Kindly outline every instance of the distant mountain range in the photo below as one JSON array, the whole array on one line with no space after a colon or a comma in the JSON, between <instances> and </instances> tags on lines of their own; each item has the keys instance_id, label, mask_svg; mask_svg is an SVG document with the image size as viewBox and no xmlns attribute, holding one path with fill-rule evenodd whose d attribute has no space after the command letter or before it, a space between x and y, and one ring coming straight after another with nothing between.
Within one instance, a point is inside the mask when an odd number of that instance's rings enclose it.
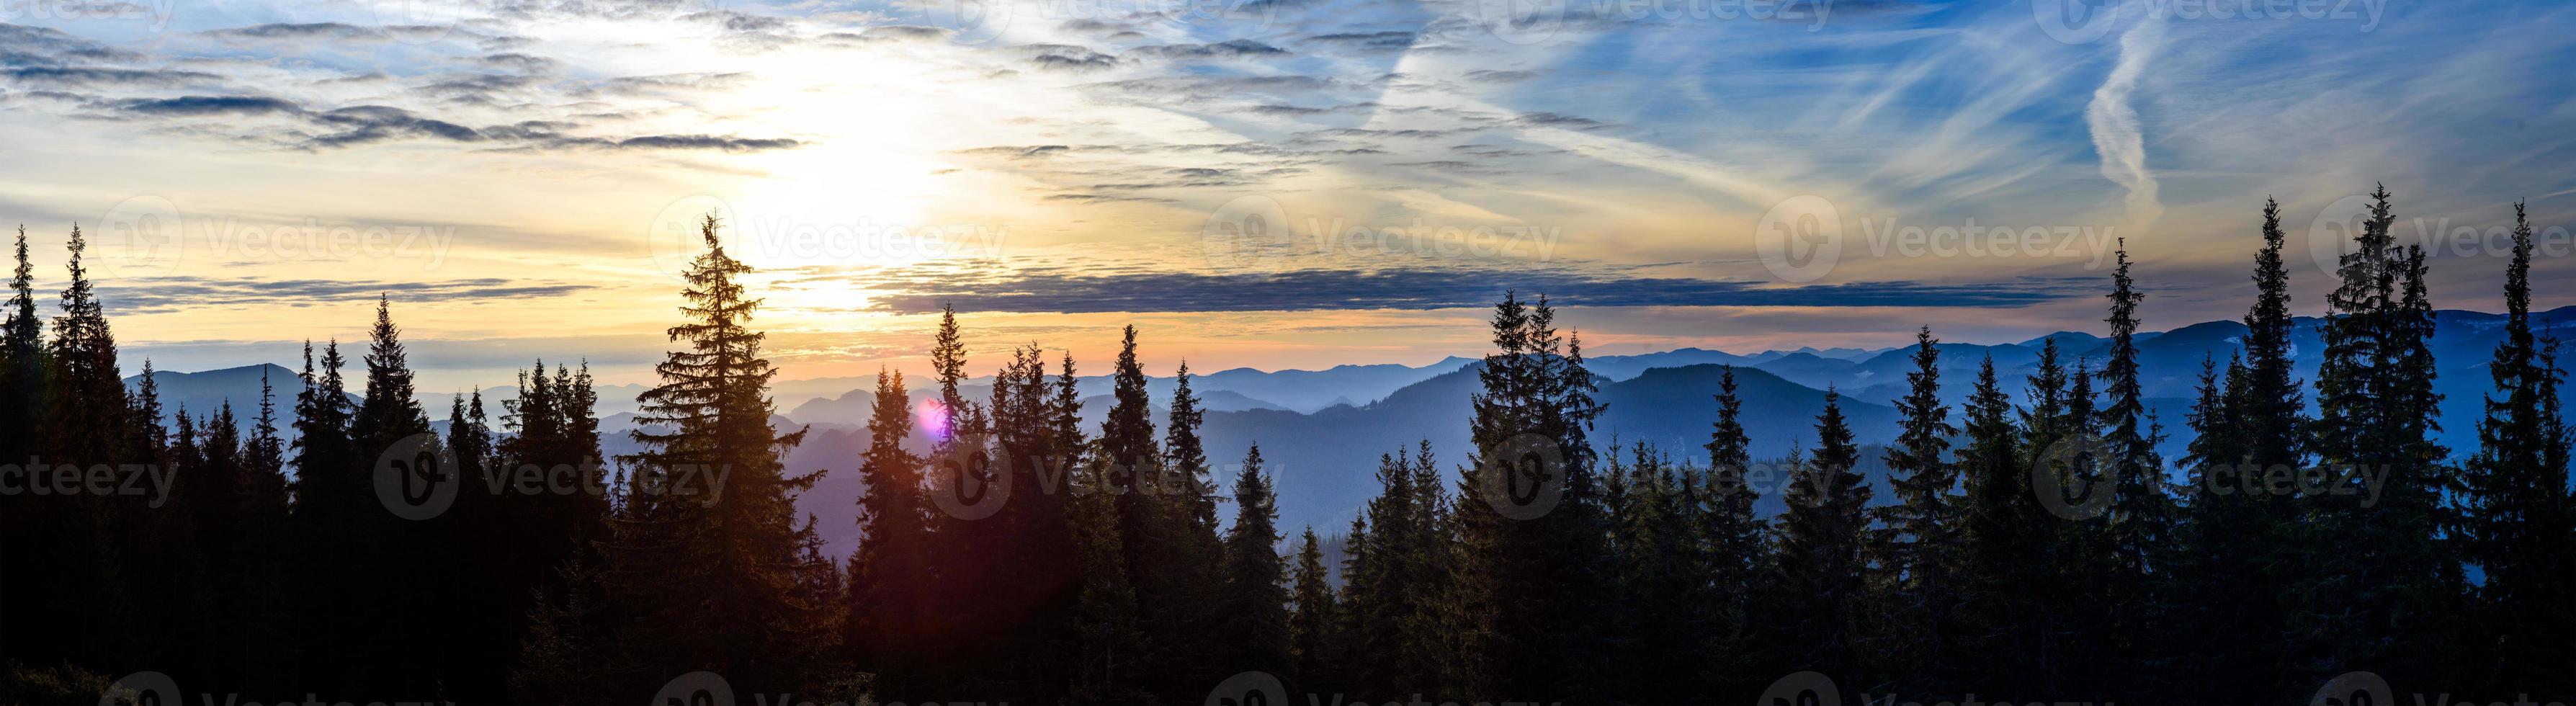
<instances>
[{"instance_id":1,"label":"distant mountain range","mask_svg":"<svg viewBox=\"0 0 2576 706\"><path fill-rule=\"evenodd\" d=\"M1467 424L1479 360L1453 357L1427 365L1347 365L1316 371L1232 369L1196 377L1192 384L1209 409L1203 434L1223 480L1248 446L1257 442L1279 483L1282 527L1315 526L1320 533L1337 533L1376 490L1373 475L1379 457L1429 441L1443 466L1456 466L1468 453ZM1725 365L1735 365L1745 404L1743 418L1758 458L1782 457L1794 446L1813 446L1812 424L1828 386L1839 389L1859 443L1881 445L1893 437L1896 415L1889 402L1902 395L1911 348L1802 350L1741 355L1695 348L1589 359L1608 408L1594 436L1599 443L1649 441L1679 459L1698 460L1716 410L1712 399ZM835 469L799 505L821 518L835 549L848 551L859 481L849 470L867 440L863 429L873 378L785 381L776 386L783 411L776 423L812 425L814 432L787 460L791 470ZM2167 457L2178 457L2188 437L2184 419L2204 360L2224 362L2239 350L2245 327L2237 321L2213 321L2140 336L2140 362L2150 409L2168 430ZM2490 382L2484 368L2500 336L2501 314L2447 310L2438 312L2434 350L2441 367L2436 389L2444 396L2441 440L2457 454L2474 446L2479 403ZM2062 332L2011 344L1942 343L1943 398L1955 405L1966 398L1979 362L1991 356L2010 391L2018 393L2045 340L2056 340L2065 361L2097 368L2107 355L2107 339L2088 333ZM245 420L254 413L262 372L277 386L281 418L292 414L294 371L266 364L196 373L156 372L165 406L204 415L228 399ZM601 386L607 454L631 453L632 398L642 385ZM2314 317L2303 317L2292 340L2298 376L2312 382L2322 346ZM1086 418L1095 426L1109 405L1109 376L1082 377ZM2534 316L2564 337L2576 332L2576 306ZM1148 383L1158 409L1169 399L1175 381L1163 376ZM423 395L434 420L443 422L448 395ZM496 413L513 388L485 389L486 404ZM989 395L988 380L978 379L965 392L977 400ZM813 393L793 405L790 390ZM916 385L914 397L926 397L931 388Z\"/></svg>"}]
</instances>

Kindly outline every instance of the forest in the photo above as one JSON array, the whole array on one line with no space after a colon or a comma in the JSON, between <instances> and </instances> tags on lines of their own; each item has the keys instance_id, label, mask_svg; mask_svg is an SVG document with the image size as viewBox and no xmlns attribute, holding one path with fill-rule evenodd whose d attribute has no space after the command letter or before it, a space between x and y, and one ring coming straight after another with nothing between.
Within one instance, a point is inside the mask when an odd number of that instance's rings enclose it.
<instances>
[{"instance_id":1,"label":"forest","mask_svg":"<svg viewBox=\"0 0 2576 706\"><path fill-rule=\"evenodd\" d=\"M2531 317L2533 232L2519 204L2502 292L2506 313L2473 449L2438 444L2426 251L2393 238L2391 197L2383 187L2324 293L2292 293L2277 203L2262 207L2242 355L2205 361L2187 419L2156 419L2143 402L2134 344L2146 296L2123 244L2102 299L2109 356L2068 360L2050 340L2029 379L1942 379L1935 331L1920 328L1896 434L1881 458L1894 498L1876 498L1835 394L1788 459L1755 458L1731 372L1705 404L1659 412L1708 421L1703 447L1671 448L1609 440L1580 334L1558 320L1557 302L1495 286L1490 348L1475 368L1471 458L1436 458L1429 445L1383 449L1376 496L1344 527L1282 527L1259 447L1208 448L1186 364L1163 414L1148 399L1136 328L1127 328L1106 421L1084 424L1073 357L1050 360L1038 343L971 362L957 311L944 314L927 350L938 392L916 401L899 372L879 373L863 457L857 552L837 557L793 503L819 476L781 461L806 432L776 428L757 292L707 216L654 385L641 395L637 453L605 458L588 365L534 362L510 401L422 408L392 301L382 299L363 351L307 343L301 374L241 408L164 409L147 373L131 391L74 227L55 316L44 317L22 226L0 357L0 704L123 703L791 704L2162 703L2576 702L2576 514L2556 341ZM2309 381L2292 372L2293 308L2322 301L2323 364ZM995 369L988 399L961 392L973 365ZM1966 405L1943 404L1942 384L1972 386ZM2187 435L2187 455L2162 458L2168 435ZM1786 512L1756 512L1762 493L1780 493Z\"/></svg>"}]
</instances>

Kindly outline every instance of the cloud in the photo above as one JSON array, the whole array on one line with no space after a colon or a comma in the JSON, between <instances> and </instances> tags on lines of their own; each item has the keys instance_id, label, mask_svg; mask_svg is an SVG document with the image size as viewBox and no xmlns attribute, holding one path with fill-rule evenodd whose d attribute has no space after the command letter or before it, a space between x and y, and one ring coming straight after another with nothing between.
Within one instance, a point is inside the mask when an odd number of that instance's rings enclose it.
<instances>
[{"instance_id":1,"label":"cloud","mask_svg":"<svg viewBox=\"0 0 2576 706\"><path fill-rule=\"evenodd\" d=\"M1114 195L1079 193L1072 194L1056 194L1043 197L1045 201L1058 202L1091 203L1142 202L1151 203L1170 202L1170 199L1127 195Z\"/></svg>"},{"instance_id":2,"label":"cloud","mask_svg":"<svg viewBox=\"0 0 2576 706\"><path fill-rule=\"evenodd\" d=\"M1491 83L1516 83L1530 80L1540 76L1539 72L1523 70L1496 70L1478 69L1467 72L1464 76L1470 80Z\"/></svg>"},{"instance_id":3,"label":"cloud","mask_svg":"<svg viewBox=\"0 0 2576 706\"><path fill-rule=\"evenodd\" d=\"M222 77L206 72L181 70L70 67L23 67L0 70L0 76L20 83L78 88L110 85L148 87L168 87L218 83Z\"/></svg>"},{"instance_id":4,"label":"cloud","mask_svg":"<svg viewBox=\"0 0 2576 706\"><path fill-rule=\"evenodd\" d=\"M1575 129L1593 129L1607 126L1607 124L1593 119L1550 112L1533 112L1523 114L1514 120L1515 124L1549 127L1557 127Z\"/></svg>"},{"instance_id":5,"label":"cloud","mask_svg":"<svg viewBox=\"0 0 2576 706\"><path fill-rule=\"evenodd\" d=\"M222 38L283 39L377 40L386 38L385 32L379 29L336 22L316 22L312 23L275 23L209 30L199 33L204 35Z\"/></svg>"},{"instance_id":6,"label":"cloud","mask_svg":"<svg viewBox=\"0 0 2576 706\"><path fill-rule=\"evenodd\" d=\"M1086 47L1056 44L1022 45L1016 49L1030 54L1029 61L1042 69L1065 71L1096 71L1116 67L1121 62L1118 57L1096 51Z\"/></svg>"},{"instance_id":7,"label":"cloud","mask_svg":"<svg viewBox=\"0 0 2576 706\"><path fill-rule=\"evenodd\" d=\"M342 132L314 137L304 142L303 147L310 149L344 147L367 144L405 137L430 137L455 142L480 142L486 138L475 129L444 121L419 117L403 109L380 105L363 105L336 109L314 114L312 119L324 125L340 128Z\"/></svg>"},{"instance_id":8,"label":"cloud","mask_svg":"<svg viewBox=\"0 0 2576 706\"><path fill-rule=\"evenodd\" d=\"M2134 25L2119 39L2120 57L2114 69L2094 94L2086 110L2086 121L2101 159L2101 174L2127 189L2126 206L2131 227L2143 232L2149 230L2163 213L2157 179L2147 166L2143 135L2137 114L2130 102L2140 76L2161 41L2163 22L2152 18Z\"/></svg>"},{"instance_id":9,"label":"cloud","mask_svg":"<svg viewBox=\"0 0 2576 706\"><path fill-rule=\"evenodd\" d=\"M1506 269L1464 266L1381 269L1305 269L1253 274L1196 273L1140 268L1021 267L1015 270L988 263L887 269L844 275L861 287L892 292L871 298L873 310L899 314L929 313L948 303L974 311L1029 313L1192 312L1452 309L1488 306L1507 289L1544 293L1566 306L1629 307L1651 306L2020 307L2060 298L2097 296L2099 282L2026 279L2002 283L1936 284L1908 280L1785 287L1738 280L1643 276L1610 269L1521 265Z\"/></svg>"},{"instance_id":10,"label":"cloud","mask_svg":"<svg viewBox=\"0 0 2576 706\"><path fill-rule=\"evenodd\" d=\"M723 90L742 86L752 78L750 74L742 72L713 72L626 76L613 78L598 82L585 90L580 91L575 95L602 95L636 97L666 97L676 94Z\"/></svg>"},{"instance_id":11,"label":"cloud","mask_svg":"<svg viewBox=\"0 0 2576 706\"><path fill-rule=\"evenodd\" d=\"M1378 108L1380 104L1373 102L1360 102L1321 107L1310 107L1280 104L1265 104L1249 108L1252 112L1269 115L1292 116L1308 116L1359 111Z\"/></svg>"},{"instance_id":12,"label":"cloud","mask_svg":"<svg viewBox=\"0 0 2576 706\"><path fill-rule=\"evenodd\" d=\"M1237 39L1213 44L1182 44L1140 47L1130 51L1134 52L1170 58L1234 58L1286 56L1291 52L1261 42L1245 39Z\"/></svg>"},{"instance_id":13,"label":"cloud","mask_svg":"<svg viewBox=\"0 0 2576 706\"><path fill-rule=\"evenodd\" d=\"M690 134L686 135L648 135L611 140L605 143L618 149L719 150L729 152L752 152L795 148L802 144L797 140L785 138L747 138L736 136Z\"/></svg>"},{"instance_id":14,"label":"cloud","mask_svg":"<svg viewBox=\"0 0 2576 706\"><path fill-rule=\"evenodd\" d=\"M499 53L485 56L478 60L479 64L517 71L524 74L540 74L552 72L561 63L553 59L519 53Z\"/></svg>"},{"instance_id":15,"label":"cloud","mask_svg":"<svg viewBox=\"0 0 2576 706\"><path fill-rule=\"evenodd\" d=\"M1350 50L1375 52L1401 51L1412 47L1419 36L1413 31L1378 31L1358 33L1331 33L1306 37L1301 42L1330 45Z\"/></svg>"},{"instance_id":16,"label":"cloud","mask_svg":"<svg viewBox=\"0 0 2576 706\"><path fill-rule=\"evenodd\" d=\"M293 102L266 96L229 95L225 96L189 96L165 99L141 99L125 101L119 105L120 110L147 115L174 115L195 116L225 114L256 115L275 113L301 113L303 108Z\"/></svg>"},{"instance_id":17,"label":"cloud","mask_svg":"<svg viewBox=\"0 0 2576 706\"><path fill-rule=\"evenodd\" d=\"M409 301L463 301L525 299L567 296L596 288L591 285L557 281L524 281L500 278L476 278L405 281L337 279L281 279L250 277L164 275L101 280L97 285L101 300L114 313L159 313L202 307L271 307L283 303L294 306L373 299L381 293Z\"/></svg>"}]
</instances>

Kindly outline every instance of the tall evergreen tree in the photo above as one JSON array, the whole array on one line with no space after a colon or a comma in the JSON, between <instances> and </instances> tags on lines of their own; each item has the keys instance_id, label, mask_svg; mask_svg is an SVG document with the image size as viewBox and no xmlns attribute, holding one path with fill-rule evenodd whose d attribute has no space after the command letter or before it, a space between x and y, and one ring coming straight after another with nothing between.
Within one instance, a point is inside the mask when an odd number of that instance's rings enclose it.
<instances>
[{"instance_id":1,"label":"tall evergreen tree","mask_svg":"<svg viewBox=\"0 0 2576 706\"><path fill-rule=\"evenodd\" d=\"M966 351L952 305L943 303L941 320L935 338L931 355L931 363L940 388L940 401L945 423L936 433L942 436L953 435L966 431L959 426L968 413L969 403L958 387L965 377Z\"/></svg>"},{"instance_id":2,"label":"tall evergreen tree","mask_svg":"<svg viewBox=\"0 0 2576 706\"><path fill-rule=\"evenodd\" d=\"M1076 669L1069 701L1080 704L1130 704L1150 699L1140 687L1146 650L1138 618L1138 600L1123 551L1116 491L1126 482L1125 471L1110 460L1109 441L1103 438L1081 469L1081 482L1092 491L1074 494L1069 505L1071 532L1077 550L1080 583L1074 616ZM1112 432L1104 427L1104 437Z\"/></svg>"},{"instance_id":3,"label":"tall evergreen tree","mask_svg":"<svg viewBox=\"0 0 2576 706\"><path fill-rule=\"evenodd\" d=\"M2533 232L2523 203L2516 203L2511 257L2503 287L2506 315L2502 337L2488 365L2494 391L2484 396L2477 428L2479 445L2458 476L2456 511L2449 528L2465 561L2480 568L2484 579L2474 592L2476 616L2468 658L2491 665L2480 681L2556 694L2573 688L2570 665L2576 665L2576 652L2563 637L2576 631L2576 506L2568 492L2569 429L2554 407L2564 375L2555 363L2553 348L2536 333L2530 315Z\"/></svg>"},{"instance_id":4,"label":"tall evergreen tree","mask_svg":"<svg viewBox=\"0 0 2576 706\"><path fill-rule=\"evenodd\" d=\"M2365 665L2387 665L2381 672L2419 679L2444 677L2432 662L2449 654L2416 649L2382 637L2393 627L2410 627L2409 634L2450 626L2448 598L2457 593L2455 559L2436 544L2444 452L2428 438L2439 429L2429 349L2431 311L2422 291L2420 251L2413 255L2394 245L2389 194L2384 186L2374 190L2368 219L2338 266L2339 287L2328 297L2328 314L2321 326L2325 345L2318 373L2314 449L2330 486L2299 500L2304 521L2293 523L2297 590L2342 598L2331 608L2302 603L2292 614L2292 683L2319 680ZM2379 493L2336 492L2373 484Z\"/></svg>"},{"instance_id":5,"label":"tall evergreen tree","mask_svg":"<svg viewBox=\"0 0 2576 706\"><path fill-rule=\"evenodd\" d=\"M1164 692L1168 698L1183 700L1203 695L1204 687L1234 672L1221 672L1211 665L1210 658L1220 655L1217 628L1228 616L1216 611L1226 579L1222 571L1222 541L1218 528L1216 493L1200 432L1206 412L1191 388L1192 377L1184 360L1176 373L1176 383L1165 428L1164 453L1156 495L1166 507L1159 509L1162 556L1153 563L1160 566L1144 595L1168 597L1167 608L1148 612L1143 620L1150 641L1172 658Z\"/></svg>"},{"instance_id":6,"label":"tall evergreen tree","mask_svg":"<svg viewBox=\"0 0 2576 706\"><path fill-rule=\"evenodd\" d=\"M879 371L868 431L869 444L859 461L859 472L866 487L858 499L859 545L848 561L848 600L844 640L855 663L877 675L876 695L890 700L915 701L936 684L925 648L932 647L939 618L936 589L938 576L931 558L931 513L919 459L903 447L912 430L913 409L900 372Z\"/></svg>"},{"instance_id":7,"label":"tall evergreen tree","mask_svg":"<svg viewBox=\"0 0 2576 706\"><path fill-rule=\"evenodd\" d=\"M2039 658L2039 641L2030 626L2032 606L2025 599L2035 581L2032 558L2040 553L2037 524L2043 522L2021 453L2023 430L2015 420L2011 395L2003 391L1991 354L1981 362L1974 388L1965 405L1964 443L1957 458L1965 489L1963 579L1960 583L1971 635L1989 656L1975 665L1963 665L1969 676L1971 690L1981 693L2020 693L2025 691Z\"/></svg>"},{"instance_id":8,"label":"tall evergreen tree","mask_svg":"<svg viewBox=\"0 0 2576 706\"><path fill-rule=\"evenodd\" d=\"M2196 486L2180 581L2192 587L2185 600L2193 628L2184 639L2210 648L2187 654L2185 672L2204 675L2185 698L2224 699L2286 695L2304 688L2288 677L2293 649L2283 624L2289 580L2300 571L2295 498L2278 497L2259 490L2296 477L2311 447L2301 385L2292 372L2291 339L2296 324L2289 310L2288 277L2282 255L2285 241L2276 200L2266 200L2254 276L2258 296L2246 315L2241 362L2231 362L2216 389L2224 410L2203 410L2193 421L2202 437L2193 443L2192 463Z\"/></svg>"},{"instance_id":9,"label":"tall evergreen tree","mask_svg":"<svg viewBox=\"0 0 2576 706\"><path fill-rule=\"evenodd\" d=\"M1755 650L1757 634L1752 628L1767 558L1769 524L1754 507L1761 490L1754 481L1749 437L1741 420L1742 402L1733 365L1724 367L1718 393L1714 397L1719 409L1706 446L1709 464L1704 484L1706 510L1699 514L1701 541L1706 547L1710 610L1707 640L1703 645L1702 682L1717 686L1721 693L1751 692L1776 677L1765 674Z\"/></svg>"},{"instance_id":10,"label":"tall evergreen tree","mask_svg":"<svg viewBox=\"0 0 2576 706\"><path fill-rule=\"evenodd\" d=\"M1895 401L1901 425L1894 443L1886 452L1890 484L1899 502L1876 510L1881 525L1874 552L1880 556L1881 585L1897 618L1880 631L1895 637L1884 658L1934 671L1950 664L1961 632L1954 602L1961 589L1958 585L1962 500L1958 497L1959 469L1948 457L1952 437L1959 434L1939 396L1939 349L1927 326L1918 331L1913 370L1907 373L1908 395ZM1916 674L1916 687L1940 686L1936 674Z\"/></svg>"},{"instance_id":11,"label":"tall evergreen tree","mask_svg":"<svg viewBox=\"0 0 2576 706\"><path fill-rule=\"evenodd\" d=\"M1606 630L1597 598L1608 589L1607 520L1602 510L1594 450L1588 436L1603 408L1594 397L1596 383L1584 362L1579 339L1556 328L1553 307L1544 296L1529 304L1508 292L1490 320L1495 352L1486 356L1478 373L1481 390L1472 396L1471 439L1477 451L1462 479L1456 515L1462 541L1454 607L1471 621L1463 629L1470 639L1455 651L1461 671L1443 685L1458 694L1514 693L1531 698L1581 700L1602 698Z\"/></svg>"},{"instance_id":12,"label":"tall evergreen tree","mask_svg":"<svg viewBox=\"0 0 2576 706\"><path fill-rule=\"evenodd\" d=\"M1773 613L1777 643L1787 647L1786 659L1792 668L1832 673L1851 673L1857 665L1857 611L1863 573L1865 536L1870 524L1866 509L1873 492L1857 468L1860 454L1839 403L1839 393L1829 386L1815 426L1818 444L1814 455L1793 468L1784 496L1788 508L1781 518L1775 581L1779 604Z\"/></svg>"},{"instance_id":13,"label":"tall evergreen tree","mask_svg":"<svg viewBox=\"0 0 2576 706\"><path fill-rule=\"evenodd\" d=\"M2103 638L2111 642L2106 651L2114 660L2131 664L2152 663L2170 666L2173 645L2155 642L2152 636L2168 634L2174 626L2171 583L2179 511L2171 495L2164 461L2157 448L2164 441L2162 431L2145 407L2136 339L2138 325L2137 308L2146 296L2136 288L2124 239L2120 244L2111 294L2109 359L2100 374L2105 381L2106 403L2101 411L2106 470L2112 475L2104 545L2111 555L2104 583L2113 604L2132 608L2111 613ZM2132 678L2125 687L2147 689L2158 685L2146 677Z\"/></svg>"},{"instance_id":14,"label":"tall evergreen tree","mask_svg":"<svg viewBox=\"0 0 2576 706\"><path fill-rule=\"evenodd\" d=\"M626 617L620 646L636 672L631 683L658 683L665 675L707 669L724 675L739 689L832 696L848 693L827 658L838 651L837 630L798 594L807 579L791 502L821 474L789 475L780 460L785 450L803 441L805 430L780 434L769 426L775 409L766 389L776 371L760 353L765 335L747 326L763 300L749 297L740 281L752 268L726 253L712 215L700 222L706 249L687 268L683 323L668 330L669 339L688 344L655 366L662 383L640 394L639 429L630 433L643 450L623 459L631 470L629 494L605 548L610 592Z\"/></svg>"},{"instance_id":15,"label":"tall evergreen tree","mask_svg":"<svg viewBox=\"0 0 2576 706\"><path fill-rule=\"evenodd\" d=\"M0 409L0 422L13 429L30 429L42 399L44 360L43 322L37 310L33 284L33 271L24 225L18 228L15 246L15 266L9 286L10 293L5 305L5 324L0 324L0 364L5 364L6 370L0 372L0 390L8 394L5 409ZM0 441L0 457L20 462L35 451L36 436L31 434L13 434Z\"/></svg>"},{"instance_id":16,"label":"tall evergreen tree","mask_svg":"<svg viewBox=\"0 0 2576 706\"><path fill-rule=\"evenodd\" d=\"M1290 655L1294 662L1292 691L1303 693L1347 693L1339 678L1342 665L1344 637L1339 629L1343 623L1338 596L1316 535L1310 526L1302 533L1293 568L1293 612L1290 618Z\"/></svg>"},{"instance_id":17,"label":"tall evergreen tree","mask_svg":"<svg viewBox=\"0 0 2576 706\"><path fill-rule=\"evenodd\" d=\"M1443 601L1453 569L1444 540L1449 511L1427 444L1414 450L1382 455L1376 476L1382 491L1364 507L1359 520L1368 530L1356 532L1345 542L1350 559L1344 573L1349 662L1343 677L1354 694L1433 694L1450 687L1458 666L1439 637L1453 615Z\"/></svg>"},{"instance_id":18,"label":"tall evergreen tree","mask_svg":"<svg viewBox=\"0 0 2576 706\"><path fill-rule=\"evenodd\" d=\"M41 516L49 525L42 529L59 538L50 549L59 577L40 589L43 609L30 617L30 633L79 665L125 665L150 641L134 590L157 584L119 549L150 540L140 503L83 494L56 502ZM119 371L116 344L82 258L87 244L76 225L67 244L69 285L60 293L59 314L52 322L53 340L44 352L46 391L40 444L44 462L85 466L155 463L160 450L137 448L137 424ZM149 566L148 552L130 558Z\"/></svg>"},{"instance_id":19,"label":"tall evergreen tree","mask_svg":"<svg viewBox=\"0 0 2576 706\"><path fill-rule=\"evenodd\" d=\"M1276 529L1275 489L1264 470L1258 445L1248 452L1232 487L1238 515L1225 534L1223 582L1216 604L1218 648L1224 650L1216 664L1219 675L1258 670L1277 675L1293 674L1293 665L1288 568L1278 550L1281 539Z\"/></svg>"},{"instance_id":20,"label":"tall evergreen tree","mask_svg":"<svg viewBox=\"0 0 2576 706\"><path fill-rule=\"evenodd\" d=\"M329 517L328 525L312 531L327 533L305 567L330 594L328 619L312 622L326 644L347 644L310 665L322 693L425 699L439 696L440 651L430 646L452 608L446 591L436 589L447 577L440 551L446 544L435 522L414 522L391 514L378 493L379 471L416 475L391 483L454 483L462 479L439 477L442 467L416 463L416 459L444 457L416 395L399 330L390 317L389 299L380 297L366 355L365 395L347 418L345 444L332 466L305 469L315 482L316 517Z\"/></svg>"},{"instance_id":21,"label":"tall evergreen tree","mask_svg":"<svg viewBox=\"0 0 2576 706\"><path fill-rule=\"evenodd\" d=\"M24 225L17 230L14 271L10 281L5 314L0 314L0 427L17 431L0 435L0 464L28 464L36 462L42 451L43 436L34 432L44 410L44 372L49 366L43 359L43 323L37 312L29 248ZM52 656L60 643L63 615L34 615L0 636L0 662L34 663ZM42 528L59 526L53 515L60 503L44 503L27 494L0 494L0 536L31 537ZM58 545L30 542L0 542L0 566L29 567L59 566ZM29 581L0 581L0 605L39 605L53 588Z\"/></svg>"}]
</instances>

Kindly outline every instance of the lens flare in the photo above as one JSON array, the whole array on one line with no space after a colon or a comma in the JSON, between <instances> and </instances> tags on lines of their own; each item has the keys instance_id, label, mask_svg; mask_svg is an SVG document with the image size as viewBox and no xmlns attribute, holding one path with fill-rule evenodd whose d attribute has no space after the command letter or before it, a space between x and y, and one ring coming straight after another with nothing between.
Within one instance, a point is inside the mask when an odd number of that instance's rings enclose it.
<instances>
[{"instance_id":1,"label":"lens flare","mask_svg":"<svg viewBox=\"0 0 2576 706\"><path fill-rule=\"evenodd\" d=\"M944 442L948 440L951 431L949 427L950 419L946 406L940 399L925 399L916 404L916 424L932 442Z\"/></svg>"}]
</instances>

